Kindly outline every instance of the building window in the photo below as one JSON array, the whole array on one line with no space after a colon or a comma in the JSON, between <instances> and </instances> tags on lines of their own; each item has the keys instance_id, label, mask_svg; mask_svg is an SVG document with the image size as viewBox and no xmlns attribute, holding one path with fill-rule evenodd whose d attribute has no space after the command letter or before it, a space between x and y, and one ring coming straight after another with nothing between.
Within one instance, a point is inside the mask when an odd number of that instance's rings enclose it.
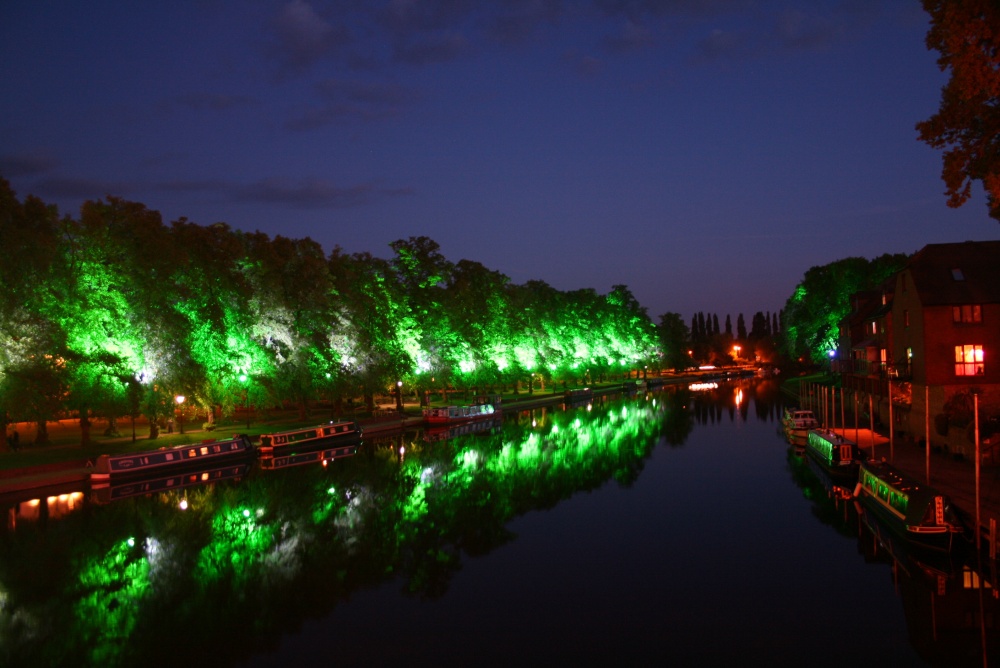
<instances>
[{"instance_id":1,"label":"building window","mask_svg":"<svg viewBox=\"0 0 1000 668\"><path fill-rule=\"evenodd\" d=\"M971 376L984 374L984 354L982 345L967 344L969 345L960 345L955 347L955 370L956 376Z\"/></svg>"},{"instance_id":2,"label":"building window","mask_svg":"<svg viewBox=\"0 0 1000 668\"><path fill-rule=\"evenodd\" d=\"M953 306L953 322L958 323L978 323L982 322L982 317L981 306L977 304L973 305L965 304L967 305L957 305Z\"/></svg>"},{"instance_id":3,"label":"building window","mask_svg":"<svg viewBox=\"0 0 1000 668\"><path fill-rule=\"evenodd\" d=\"M871 334L876 334L877 332L877 323L874 321L872 321L870 330Z\"/></svg>"},{"instance_id":4,"label":"building window","mask_svg":"<svg viewBox=\"0 0 1000 668\"><path fill-rule=\"evenodd\" d=\"M960 268L953 268L952 271L953 280L958 281L964 281L965 279L963 272Z\"/></svg>"}]
</instances>

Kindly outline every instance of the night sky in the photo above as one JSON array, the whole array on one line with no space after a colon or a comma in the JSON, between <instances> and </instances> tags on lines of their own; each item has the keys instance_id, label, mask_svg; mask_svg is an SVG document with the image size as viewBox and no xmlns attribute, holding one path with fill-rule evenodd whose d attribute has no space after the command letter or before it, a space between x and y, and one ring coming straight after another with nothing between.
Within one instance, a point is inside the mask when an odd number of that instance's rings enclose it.
<instances>
[{"instance_id":1,"label":"night sky","mask_svg":"<svg viewBox=\"0 0 1000 668\"><path fill-rule=\"evenodd\" d=\"M988 217L981 187L961 210L946 207L939 152L918 141L914 124L934 114L945 79L923 41L929 22L918 1L591 0L250 2L214 0L151 3L7 0L0 7L0 169L22 199L31 193L75 216L82 202L109 194L144 203L169 222L183 216L202 225L223 221L235 228L316 240L324 247L391 257L390 241L428 235L448 260L474 259L519 283L538 278L563 291L626 284L654 318L671 310L688 320L697 311L736 315L779 310L809 268L847 257L913 252L928 243L999 238L998 223Z\"/></svg>"}]
</instances>

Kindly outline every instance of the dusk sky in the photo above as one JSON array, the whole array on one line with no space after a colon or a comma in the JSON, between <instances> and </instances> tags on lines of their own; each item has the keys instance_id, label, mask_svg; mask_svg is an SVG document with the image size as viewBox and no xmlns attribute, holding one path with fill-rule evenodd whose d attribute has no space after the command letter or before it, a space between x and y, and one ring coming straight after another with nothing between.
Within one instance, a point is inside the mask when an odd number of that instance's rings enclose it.
<instances>
[{"instance_id":1,"label":"dusk sky","mask_svg":"<svg viewBox=\"0 0 1000 668\"><path fill-rule=\"evenodd\" d=\"M221 220L235 228L316 240L324 247L391 257L393 240L428 235L450 261L475 260L519 283L538 278L561 290L627 285L655 319L668 310L689 319L697 311L736 315L779 310L809 268L844 258L913 252L929 243L1000 238L998 223L988 217L981 187L961 210L946 207L939 152L918 141L914 125L936 111L945 77L923 42L929 22L918 1L595 0L246 2L211 0L156 3L7 0L0 9L0 171L22 199L31 193L75 216L82 201L114 195L143 203L170 222L183 216L204 226Z\"/></svg>"}]
</instances>

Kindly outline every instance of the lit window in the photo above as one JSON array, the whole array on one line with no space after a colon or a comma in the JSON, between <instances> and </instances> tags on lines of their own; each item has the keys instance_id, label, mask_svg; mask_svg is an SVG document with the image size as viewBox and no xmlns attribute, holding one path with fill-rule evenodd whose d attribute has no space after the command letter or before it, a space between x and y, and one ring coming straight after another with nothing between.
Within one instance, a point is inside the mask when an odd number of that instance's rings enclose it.
<instances>
[{"instance_id":1,"label":"lit window","mask_svg":"<svg viewBox=\"0 0 1000 668\"><path fill-rule=\"evenodd\" d=\"M982 317L981 306L977 304L973 305L967 304L965 305L957 305L953 306L953 321L956 323L978 323L982 321Z\"/></svg>"},{"instance_id":2,"label":"lit window","mask_svg":"<svg viewBox=\"0 0 1000 668\"><path fill-rule=\"evenodd\" d=\"M961 345L955 347L955 372L957 376L966 376L983 375L984 371L984 354L982 345L971 345Z\"/></svg>"}]
</instances>

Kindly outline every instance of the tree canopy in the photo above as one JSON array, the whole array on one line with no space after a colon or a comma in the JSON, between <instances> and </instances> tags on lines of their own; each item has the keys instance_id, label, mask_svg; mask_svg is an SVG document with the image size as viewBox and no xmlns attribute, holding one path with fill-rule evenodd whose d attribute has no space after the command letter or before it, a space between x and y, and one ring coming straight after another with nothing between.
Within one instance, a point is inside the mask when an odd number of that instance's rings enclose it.
<instances>
[{"instance_id":1,"label":"tree canopy","mask_svg":"<svg viewBox=\"0 0 1000 668\"><path fill-rule=\"evenodd\" d=\"M58 416L76 415L85 427L92 416L109 418L144 413L152 422L171 414L179 397L206 416L233 411L236 406L294 404L305 410L313 400L363 396L369 401L403 382L409 390L554 381L584 382L589 378L655 367L662 363L656 327L625 285L616 285L604 296L589 288L564 293L536 280L518 286L501 273L466 258L454 264L440 253L438 244L425 236L393 241L394 259L380 259L367 253L345 254L337 247L327 256L315 241L238 231L221 222L203 227L183 218L166 225L155 210L114 197L84 203L77 220L32 197L20 202L6 180L0 179L0 230L10 253L0 272L0 416L43 423Z\"/></svg>"},{"instance_id":2,"label":"tree canopy","mask_svg":"<svg viewBox=\"0 0 1000 668\"><path fill-rule=\"evenodd\" d=\"M850 298L856 292L876 288L903 268L908 258L905 254L885 254L869 261L863 258L853 257L810 268L787 301L783 312L783 336L786 355L792 359L810 359L816 363L822 363L837 346L840 322L850 313Z\"/></svg>"},{"instance_id":3,"label":"tree canopy","mask_svg":"<svg viewBox=\"0 0 1000 668\"><path fill-rule=\"evenodd\" d=\"M931 15L931 26L926 37L926 45L940 54L937 61L941 71L950 72L950 78L943 88L938 112L916 126L920 139L935 148L944 149L942 174L949 206L958 208L970 198L972 181L980 181L986 191L990 216L1000 221L1000 87L1000 6L993 0L923 0L924 9Z\"/></svg>"}]
</instances>

